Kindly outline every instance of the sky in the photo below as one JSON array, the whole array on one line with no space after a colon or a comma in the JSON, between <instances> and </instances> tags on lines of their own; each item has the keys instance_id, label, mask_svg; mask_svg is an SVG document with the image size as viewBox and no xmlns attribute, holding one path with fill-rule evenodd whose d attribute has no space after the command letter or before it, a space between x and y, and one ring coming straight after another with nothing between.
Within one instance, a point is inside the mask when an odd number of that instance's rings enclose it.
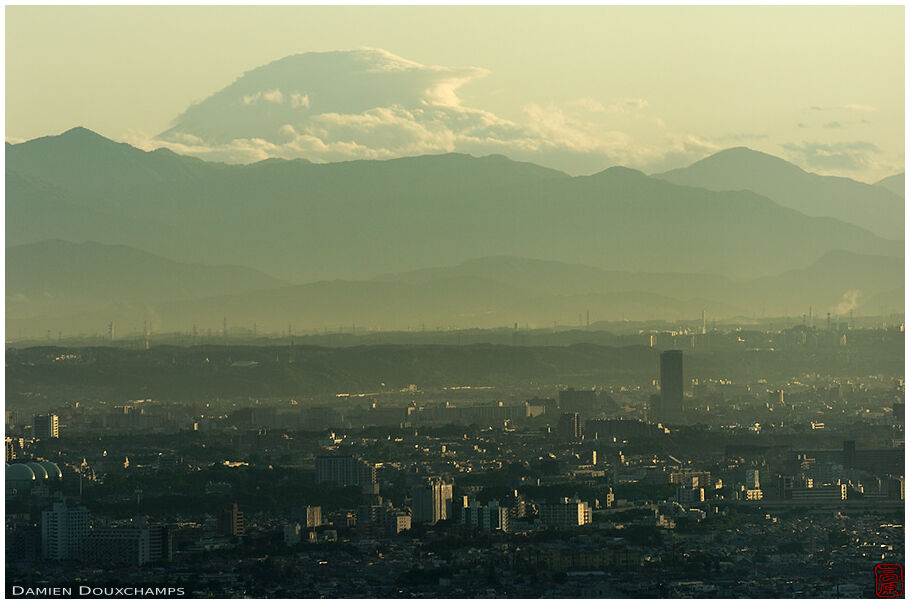
<instances>
[{"instance_id":1,"label":"sky","mask_svg":"<svg viewBox=\"0 0 910 604\"><path fill-rule=\"evenodd\" d=\"M457 151L480 155L496 152L581 175L620 164L652 173L683 166L727 147L745 146L782 157L807 170L871 182L904 170L904 7L678 7L406 7L217 7L49 7L7 6L6 11L6 141L16 142L84 126L108 137L149 149L162 146L215 161L249 162L272 156L331 161ZM262 66L303 52L315 54Z\"/></svg>"}]
</instances>

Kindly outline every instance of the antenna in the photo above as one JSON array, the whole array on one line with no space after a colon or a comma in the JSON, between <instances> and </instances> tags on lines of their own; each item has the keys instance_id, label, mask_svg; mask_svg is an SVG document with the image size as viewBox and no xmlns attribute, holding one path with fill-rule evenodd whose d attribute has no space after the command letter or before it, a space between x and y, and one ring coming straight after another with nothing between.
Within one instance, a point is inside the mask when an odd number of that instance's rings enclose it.
<instances>
[{"instance_id":1,"label":"antenna","mask_svg":"<svg viewBox=\"0 0 910 604\"><path fill-rule=\"evenodd\" d=\"M113 321L111 321L108 326L108 333L109 339L112 343L114 339L114 325Z\"/></svg>"}]
</instances>

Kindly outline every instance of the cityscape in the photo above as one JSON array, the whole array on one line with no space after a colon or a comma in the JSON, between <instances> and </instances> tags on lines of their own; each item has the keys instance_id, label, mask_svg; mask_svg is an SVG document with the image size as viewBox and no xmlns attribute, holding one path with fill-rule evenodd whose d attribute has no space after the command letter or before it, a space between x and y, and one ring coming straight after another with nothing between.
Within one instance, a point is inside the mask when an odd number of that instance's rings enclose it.
<instances>
[{"instance_id":1,"label":"cityscape","mask_svg":"<svg viewBox=\"0 0 910 604\"><path fill-rule=\"evenodd\" d=\"M509 597L869 597L869 565L902 561L904 492L903 324L837 331L801 326L777 332L746 330L640 334L620 349L628 361L590 368L564 384L523 379L515 351L537 346L494 345L488 352L513 371L502 374L494 361L459 376L420 374L427 384L377 383L375 391L326 394L296 399L243 397L236 376L309 371L320 347L291 345L170 347L134 361L132 349L44 347L8 350L7 383L32 383L36 389L7 406L7 582L16 585L121 585L126 571L130 584L178 589L193 597ZM216 371L238 394L194 400L182 393L113 402L89 398L88 375L123 371L127 362L135 374L122 388L142 390L142 372L165 362L191 374ZM878 366L868 376L818 372L818 365L836 367L851 355L863 355ZM718 355L754 361L732 379L710 374L706 361ZM29 410L50 396L70 399L33 415ZM596 358L611 348L577 344ZM446 381L472 374L481 382L461 384Z\"/></svg>"},{"instance_id":2,"label":"cityscape","mask_svg":"<svg viewBox=\"0 0 910 604\"><path fill-rule=\"evenodd\" d=\"M5 426L5 574L7 598L360 598L904 598L905 415L903 7L188 7L7 7ZM160 49L162 24L202 32ZM749 41L771 27L781 30L760 57ZM59 87L66 106L38 94L37 80ZM774 76L779 90L758 92L754 82ZM72 79L69 60L97 64ZM735 111L711 87L734 72L724 86ZM681 90L674 69L702 91ZM434 43L416 41L411 26L431 34ZM809 53L805 36L832 58ZM608 75L586 75L589 61ZM552 35L544 49L534 32Z\"/></svg>"}]
</instances>

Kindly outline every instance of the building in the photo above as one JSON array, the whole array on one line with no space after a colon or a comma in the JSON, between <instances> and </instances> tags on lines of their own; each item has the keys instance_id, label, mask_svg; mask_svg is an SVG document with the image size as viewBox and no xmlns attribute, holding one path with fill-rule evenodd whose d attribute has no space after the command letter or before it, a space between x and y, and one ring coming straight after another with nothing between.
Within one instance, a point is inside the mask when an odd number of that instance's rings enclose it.
<instances>
[{"instance_id":1,"label":"building","mask_svg":"<svg viewBox=\"0 0 910 604\"><path fill-rule=\"evenodd\" d=\"M55 438L59 438L59 417L55 414L48 414L44 415L35 415L33 421L33 431L34 437L40 439Z\"/></svg>"},{"instance_id":2,"label":"building","mask_svg":"<svg viewBox=\"0 0 910 604\"><path fill-rule=\"evenodd\" d=\"M792 488L790 499L795 503L813 504L826 503L838 503L847 499L847 484L836 484L834 485L821 485L809 487Z\"/></svg>"},{"instance_id":3,"label":"building","mask_svg":"<svg viewBox=\"0 0 910 604\"><path fill-rule=\"evenodd\" d=\"M539 519L544 525L553 527L566 528L581 526L590 523L592 518L591 508L587 503L577 499L570 499L565 497L556 503L544 503L539 506Z\"/></svg>"},{"instance_id":4,"label":"building","mask_svg":"<svg viewBox=\"0 0 910 604\"><path fill-rule=\"evenodd\" d=\"M584 432L586 440L613 441L621 441L637 439L663 438L669 434L669 430L661 425L635 419L596 419L586 421Z\"/></svg>"},{"instance_id":5,"label":"building","mask_svg":"<svg viewBox=\"0 0 910 604\"><path fill-rule=\"evenodd\" d=\"M292 523L285 523L283 526L283 540L286 546L293 546L299 544L301 541L301 524L294 522Z\"/></svg>"},{"instance_id":6,"label":"building","mask_svg":"<svg viewBox=\"0 0 910 604\"><path fill-rule=\"evenodd\" d=\"M580 420L578 412L562 413L557 425L557 435L561 440L572 441L578 440L581 435Z\"/></svg>"},{"instance_id":7,"label":"building","mask_svg":"<svg viewBox=\"0 0 910 604\"><path fill-rule=\"evenodd\" d=\"M452 513L453 485L440 478L428 478L423 484L415 486L412 490L412 522L434 524L441 520L445 520L451 517Z\"/></svg>"},{"instance_id":8,"label":"building","mask_svg":"<svg viewBox=\"0 0 910 604\"><path fill-rule=\"evenodd\" d=\"M411 528L412 522L412 517L410 512L396 508L388 501L383 502L381 497L377 496L372 504L359 506L357 512L357 530L361 535L372 538L391 535L396 535Z\"/></svg>"},{"instance_id":9,"label":"building","mask_svg":"<svg viewBox=\"0 0 910 604\"><path fill-rule=\"evenodd\" d=\"M558 398L559 409L564 413L578 413L585 416L589 416L596 413L598 406L597 395L594 390L577 390L570 388L564 391L559 391Z\"/></svg>"},{"instance_id":10,"label":"building","mask_svg":"<svg viewBox=\"0 0 910 604\"><path fill-rule=\"evenodd\" d=\"M150 527L124 526L122 527L112 527L98 528L88 533L83 540L80 559L85 562L105 566L142 566L150 563Z\"/></svg>"},{"instance_id":11,"label":"building","mask_svg":"<svg viewBox=\"0 0 910 604\"><path fill-rule=\"evenodd\" d=\"M156 562L169 562L173 560L174 544L174 533L170 526L163 525L149 525L149 561L153 563Z\"/></svg>"},{"instance_id":12,"label":"building","mask_svg":"<svg viewBox=\"0 0 910 604\"><path fill-rule=\"evenodd\" d=\"M660 392L659 407L654 419L661 421L681 421L683 417L683 352L679 350L666 350L660 354Z\"/></svg>"},{"instance_id":13,"label":"building","mask_svg":"<svg viewBox=\"0 0 910 604\"><path fill-rule=\"evenodd\" d=\"M52 509L43 511L41 518L41 532L42 554L43 558L57 561L77 559L80 555L83 541L89 533L90 525L90 515L88 509L83 506L69 508L64 501L58 501L53 504Z\"/></svg>"},{"instance_id":14,"label":"building","mask_svg":"<svg viewBox=\"0 0 910 604\"><path fill-rule=\"evenodd\" d=\"M693 486L678 486L676 490L676 499L679 504L683 506L686 506L704 502L705 498L704 488L697 486L697 481Z\"/></svg>"},{"instance_id":15,"label":"building","mask_svg":"<svg viewBox=\"0 0 910 604\"><path fill-rule=\"evenodd\" d=\"M222 536L244 536L244 525L243 512L240 511L238 504L234 503L229 507L222 509L219 513L217 521L217 533Z\"/></svg>"},{"instance_id":16,"label":"building","mask_svg":"<svg viewBox=\"0 0 910 604\"><path fill-rule=\"evenodd\" d=\"M316 477L317 483L332 483L339 486L356 486L371 485L376 482L376 471L375 467L361 460L348 456L317 456L316 461Z\"/></svg>"},{"instance_id":17,"label":"building","mask_svg":"<svg viewBox=\"0 0 910 604\"><path fill-rule=\"evenodd\" d=\"M318 527L323 524L321 506L307 506L306 511L306 528L312 528Z\"/></svg>"},{"instance_id":18,"label":"building","mask_svg":"<svg viewBox=\"0 0 910 604\"><path fill-rule=\"evenodd\" d=\"M474 500L467 506L461 508L461 523L478 529L484 532L492 532L496 531L509 532L509 523L510 513L508 507L502 507L496 499L490 501L487 505L481 506L478 501Z\"/></svg>"}]
</instances>

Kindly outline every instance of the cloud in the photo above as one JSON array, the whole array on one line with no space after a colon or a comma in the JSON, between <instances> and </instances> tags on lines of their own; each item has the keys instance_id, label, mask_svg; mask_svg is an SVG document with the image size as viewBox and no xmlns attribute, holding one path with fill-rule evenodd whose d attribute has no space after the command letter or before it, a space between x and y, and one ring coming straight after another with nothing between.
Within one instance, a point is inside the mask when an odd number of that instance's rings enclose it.
<instances>
[{"instance_id":1,"label":"cloud","mask_svg":"<svg viewBox=\"0 0 910 604\"><path fill-rule=\"evenodd\" d=\"M252 94L243 96L240 101L245 105L252 105L260 102L261 101L278 104L282 104L284 101L284 95L280 90L274 89L275 90L262 91Z\"/></svg>"},{"instance_id":2,"label":"cloud","mask_svg":"<svg viewBox=\"0 0 910 604\"><path fill-rule=\"evenodd\" d=\"M631 96L602 100L583 98L557 105L528 103L517 120L504 119L491 112L465 105L457 94L461 87L490 73L479 67L455 68L423 65L379 49L366 48L357 50L308 53L286 57L250 71L200 103L187 108L157 140L139 145L145 148L165 145L177 152L217 161L249 162L271 157L303 157L317 162L365 158L388 158L406 155L458 151L478 154L501 153L567 169L582 165L594 170L618 163L641 166L662 158L663 151L635 145L632 137L616 124L638 121L663 130L663 120L646 114L648 100Z\"/></svg>"},{"instance_id":3,"label":"cloud","mask_svg":"<svg viewBox=\"0 0 910 604\"><path fill-rule=\"evenodd\" d=\"M873 143L865 141L851 141L827 144L814 142L792 143L786 143L781 146L804 164L813 168L854 171L877 167L877 156L881 155L881 150Z\"/></svg>"},{"instance_id":4,"label":"cloud","mask_svg":"<svg viewBox=\"0 0 910 604\"><path fill-rule=\"evenodd\" d=\"M842 124L840 122L834 121L830 121L832 122L825 123L822 128L831 129L837 129L842 128Z\"/></svg>"},{"instance_id":5,"label":"cloud","mask_svg":"<svg viewBox=\"0 0 910 604\"><path fill-rule=\"evenodd\" d=\"M484 155L496 153L565 170L573 174L594 172L617 164L654 172L680 167L737 143L768 140L767 133L741 132L711 139L674 128L652 111L647 99L619 94L610 99L580 98L561 103L528 103L508 119L484 109L466 105L458 94L463 87L490 74L485 68L423 65L380 49L364 48L355 50L305 53L286 57L244 73L232 83L177 116L170 128L150 141L131 141L139 147L152 148L164 145L177 152L213 161L247 163L269 158L303 158L316 162L391 158L411 155L456 152ZM854 169L869 161L870 149L793 142L785 149L804 158L803 164Z\"/></svg>"},{"instance_id":6,"label":"cloud","mask_svg":"<svg viewBox=\"0 0 910 604\"><path fill-rule=\"evenodd\" d=\"M850 111L859 112L874 112L878 110L871 106L858 104L848 104L843 108Z\"/></svg>"},{"instance_id":7,"label":"cloud","mask_svg":"<svg viewBox=\"0 0 910 604\"><path fill-rule=\"evenodd\" d=\"M756 133L733 133L716 139L717 142L722 143L736 143L750 141L766 140L769 139L769 135Z\"/></svg>"}]
</instances>

